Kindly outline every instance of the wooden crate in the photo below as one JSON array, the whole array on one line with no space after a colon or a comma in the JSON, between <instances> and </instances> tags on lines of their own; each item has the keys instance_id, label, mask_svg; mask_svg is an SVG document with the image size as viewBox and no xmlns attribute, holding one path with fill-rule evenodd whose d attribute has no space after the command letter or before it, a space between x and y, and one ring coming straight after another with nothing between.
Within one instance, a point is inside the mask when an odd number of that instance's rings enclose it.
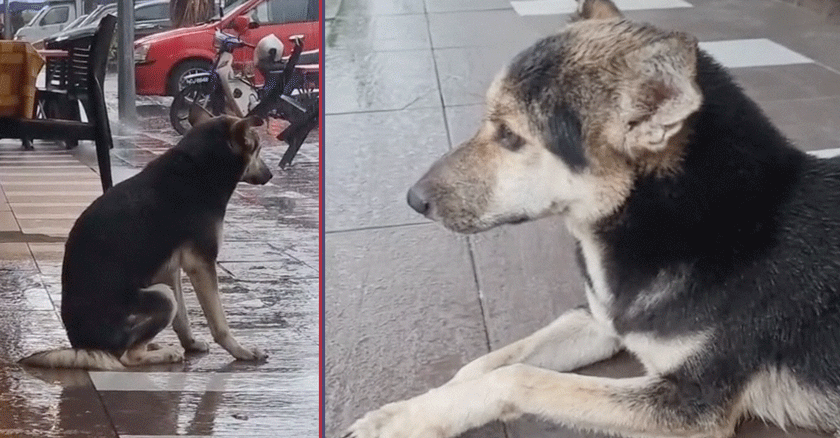
<instances>
[{"instance_id":1,"label":"wooden crate","mask_svg":"<svg viewBox=\"0 0 840 438\"><path fill-rule=\"evenodd\" d=\"M36 82L37 76L44 63L43 59L29 43L21 41L0 41L0 117L32 118L36 89Z\"/></svg>"}]
</instances>

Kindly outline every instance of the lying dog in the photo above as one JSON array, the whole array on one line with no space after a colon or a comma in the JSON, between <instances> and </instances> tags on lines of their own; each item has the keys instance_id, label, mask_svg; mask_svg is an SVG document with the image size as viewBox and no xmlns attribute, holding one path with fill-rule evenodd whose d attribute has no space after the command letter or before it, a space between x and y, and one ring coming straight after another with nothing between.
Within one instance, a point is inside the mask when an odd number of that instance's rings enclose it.
<instances>
[{"instance_id":1,"label":"lying dog","mask_svg":"<svg viewBox=\"0 0 840 438\"><path fill-rule=\"evenodd\" d=\"M495 420L512 420L527 414L575 428L628 436L663 437L729 437L743 418L751 416L782 426L802 426L840 435L840 159L820 160L794 149L718 64L698 48L694 37L627 21L609 0L583 0L577 17L563 32L543 39L514 58L489 87L485 120L474 137L437 161L407 194L413 209L457 232L474 233L505 224L560 214L576 240L588 306L570 311L531 336L479 358L461 369L450 382L415 398L387 405L355 422L346 435L359 438L450 437ZM611 357L622 348L632 352L647 369L644 377L617 379L579 375L568 371Z\"/></svg>"},{"instance_id":2,"label":"lying dog","mask_svg":"<svg viewBox=\"0 0 840 438\"><path fill-rule=\"evenodd\" d=\"M190 329L181 289L180 270L184 269L193 284L214 340L236 358L243 360L263 360L266 356L259 348L242 348L230 332L220 300L215 262L223 239L222 230L227 203L239 181L265 185L273 176L260 157L258 137L251 127L262 123L259 119L241 119L225 116L210 119L204 115L192 119L198 124L174 147L150 163L138 174L115 186L92 203L76 221L67 239L62 270L62 318L72 348L35 353L21 360L24 365L47 367L102 369L118 369L128 366L177 362L183 360L183 353L174 347L158 348L148 343L170 323L186 351L208 351L208 344L194 338Z\"/></svg>"}]
</instances>

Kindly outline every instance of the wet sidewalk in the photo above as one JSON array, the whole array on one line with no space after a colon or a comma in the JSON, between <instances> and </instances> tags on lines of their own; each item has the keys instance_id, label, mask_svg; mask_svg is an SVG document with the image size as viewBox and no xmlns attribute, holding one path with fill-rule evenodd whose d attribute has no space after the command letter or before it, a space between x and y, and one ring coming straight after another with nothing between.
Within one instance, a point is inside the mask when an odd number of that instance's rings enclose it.
<instances>
[{"instance_id":1,"label":"wet sidewalk","mask_svg":"<svg viewBox=\"0 0 840 438\"><path fill-rule=\"evenodd\" d=\"M572 0L511 1L429 0L414 2L391 0L342 0L333 20L326 22L326 153L325 324L326 434L335 437L361 415L386 403L418 395L449 380L460 367L476 357L533 333L573 306L584 303L583 284L573 257L573 245L562 223L555 219L504 227L473 236L456 235L423 219L405 204L406 191L436 158L474 133L482 114L485 90L500 67L522 49L563 26L574 7ZM627 17L692 33L723 63L782 130L803 150L840 149L840 26L826 22L821 15L786 2L762 0L641 0L620 2L634 7ZM528 418L505 425L495 424L467 434L476 437L593 437ZM626 357L597 365L586 372L613 375L639 374L641 366ZM752 421L740 428L740 437L782 437L782 432ZM810 432L792 431L791 436L810 437Z\"/></svg>"},{"instance_id":2,"label":"wet sidewalk","mask_svg":"<svg viewBox=\"0 0 840 438\"><path fill-rule=\"evenodd\" d=\"M184 364L137 368L126 372L57 371L22 369L15 361L34 351L69 346L60 321L60 271L65 237L79 213L101 193L92 142L83 142L77 150L67 151L57 144L36 142L34 151L22 151L18 141L0 140L0 303L0 436L31 437L130 437L151 436L294 437L315 436L318 428L318 167L317 131L302 147L292 167L282 172L277 165L285 149L261 127L262 155L275 176L265 187L240 184L233 196L225 220L225 239L219 259L220 290L231 330L243 345L261 346L270 356L266 364L235 363L230 355L212 341L206 322L188 280L183 284L194 334L212 344L208 353L188 355ZM140 131L122 135L114 128L115 147L110 154L117 182L138 172L146 163L168 149L179 137L159 119L164 108L146 108L154 117L141 118ZM173 331L167 328L155 340L161 344L179 345Z\"/></svg>"}]
</instances>

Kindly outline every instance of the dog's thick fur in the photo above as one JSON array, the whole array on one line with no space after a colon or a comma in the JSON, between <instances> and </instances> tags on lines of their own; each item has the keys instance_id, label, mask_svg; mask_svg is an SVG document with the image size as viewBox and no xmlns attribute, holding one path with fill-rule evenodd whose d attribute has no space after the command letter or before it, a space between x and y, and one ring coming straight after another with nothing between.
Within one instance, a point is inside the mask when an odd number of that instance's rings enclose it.
<instances>
[{"instance_id":1,"label":"dog's thick fur","mask_svg":"<svg viewBox=\"0 0 840 438\"><path fill-rule=\"evenodd\" d=\"M783 427L797 426L840 434L840 159L820 160L794 149L720 66L698 48L694 37L627 21L609 0L583 0L576 18L563 32L543 39L517 56L489 87L486 119L474 137L436 162L407 194L412 208L456 231L468 233L550 215L562 215L577 242L588 306L570 311L537 333L465 365L448 384L412 399L387 405L362 417L347 433L356 438L450 437L494 420L512 420L527 413L572 427L626 436L665 437L729 437L743 417L756 417ZM576 375L571 370L612 356L622 348L634 353L647 369L644 377L616 379Z\"/></svg>"},{"instance_id":2,"label":"dog's thick fur","mask_svg":"<svg viewBox=\"0 0 840 438\"><path fill-rule=\"evenodd\" d=\"M181 289L180 270L187 273L195 289L214 339L237 359L256 360L265 358L265 354L257 348L243 348L230 333L220 301L215 264L222 238L222 227L227 204L238 182L265 184L273 176L259 156L260 148L257 135L250 126L261 124L260 119L239 119L225 116L211 119L199 113L192 119L197 125L174 147L150 163L138 174L115 186L92 203L76 221L67 238L63 263L61 315L72 348L39 352L20 360L24 365L63 368L116 369L134 365L177 362L183 360L183 353L174 347L160 348L148 342L171 323L185 350L207 351L208 343L195 340L190 329Z\"/></svg>"}]
</instances>

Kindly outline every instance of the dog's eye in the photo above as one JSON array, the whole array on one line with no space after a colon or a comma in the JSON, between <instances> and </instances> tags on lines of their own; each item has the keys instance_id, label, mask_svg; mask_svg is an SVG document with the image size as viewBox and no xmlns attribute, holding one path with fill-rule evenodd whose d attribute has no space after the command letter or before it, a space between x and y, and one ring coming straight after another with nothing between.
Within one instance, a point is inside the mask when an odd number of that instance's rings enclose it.
<instances>
[{"instance_id":1,"label":"dog's eye","mask_svg":"<svg viewBox=\"0 0 840 438\"><path fill-rule=\"evenodd\" d=\"M515 151L521 148L524 144L524 139L510 130L508 126L504 124L501 124L497 133L496 139L502 146L511 151Z\"/></svg>"}]
</instances>

